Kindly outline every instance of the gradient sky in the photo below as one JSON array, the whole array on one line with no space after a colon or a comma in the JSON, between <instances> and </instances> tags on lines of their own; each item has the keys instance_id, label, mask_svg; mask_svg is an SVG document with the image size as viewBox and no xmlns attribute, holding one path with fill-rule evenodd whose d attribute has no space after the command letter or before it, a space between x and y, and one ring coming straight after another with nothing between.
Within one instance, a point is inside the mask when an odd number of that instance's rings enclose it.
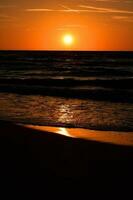
<instances>
[{"instance_id":1,"label":"gradient sky","mask_svg":"<svg viewBox=\"0 0 133 200\"><path fill-rule=\"evenodd\" d=\"M71 47L71 50L133 50L133 0L51 0L47 1L43 0L0 0L0 49L4 49L41 50L67 50L67 47L63 44L62 39L63 35L68 33L73 35L74 39L74 43Z\"/></svg>"}]
</instances>

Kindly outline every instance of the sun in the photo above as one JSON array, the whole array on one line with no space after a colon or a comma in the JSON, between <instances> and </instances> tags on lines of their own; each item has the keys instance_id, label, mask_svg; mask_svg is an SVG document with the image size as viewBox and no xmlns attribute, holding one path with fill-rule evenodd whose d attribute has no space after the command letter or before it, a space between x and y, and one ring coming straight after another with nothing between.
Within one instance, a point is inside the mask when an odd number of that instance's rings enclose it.
<instances>
[{"instance_id":1,"label":"sun","mask_svg":"<svg viewBox=\"0 0 133 200\"><path fill-rule=\"evenodd\" d=\"M63 37L63 43L68 46L72 45L74 41L74 37L70 34L65 34Z\"/></svg>"}]
</instances>

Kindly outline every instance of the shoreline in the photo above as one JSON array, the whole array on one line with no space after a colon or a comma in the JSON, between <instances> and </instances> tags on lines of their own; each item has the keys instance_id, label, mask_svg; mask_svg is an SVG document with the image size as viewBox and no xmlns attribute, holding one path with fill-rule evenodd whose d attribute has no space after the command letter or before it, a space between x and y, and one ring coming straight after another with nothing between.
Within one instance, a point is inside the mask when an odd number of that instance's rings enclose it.
<instances>
[{"instance_id":1,"label":"shoreline","mask_svg":"<svg viewBox=\"0 0 133 200\"><path fill-rule=\"evenodd\" d=\"M122 131L104 130L90 129L86 128L68 127L59 126L41 125L25 124L12 122L13 121L0 120L0 134L3 130L4 131L7 133L14 131L19 128L21 135L23 131L29 132L28 131L32 133L34 131L39 134L51 134L58 137L59 136L65 136L66 138L84 140L90 142L103 143L111 145L133 147L133 131ZM10 127L11 129L7 128Z\"/></svg>"}]
</instances>

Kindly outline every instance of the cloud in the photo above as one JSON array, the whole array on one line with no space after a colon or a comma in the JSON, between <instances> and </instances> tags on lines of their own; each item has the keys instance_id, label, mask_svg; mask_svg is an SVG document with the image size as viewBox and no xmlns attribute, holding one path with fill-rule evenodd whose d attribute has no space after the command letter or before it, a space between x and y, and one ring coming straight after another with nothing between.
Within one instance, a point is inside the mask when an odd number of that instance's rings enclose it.
<instances>
[{"instance_id":1,"label":"cloud","mask_svg":"<svg viewBox=\"0 0 133 200\"><path fill-rule=\"evenodd\" d=\"M90 12L99 13L112 13L127 14L133 14L133 11L131 10L124 10L112 8L99 7L87 5L78 5L76 9L75 7L74 9L69 7L65 5L58 5L63 8L62 9L58 9L44 8L29 8L24 10L27 12L57 12L72 13L92 13ZM104 0L99 0L102 1L106 1Z\"/></svg>"},{"instance_id":2,"label":"cloud","mask_svg":"<svg viewBox=\"0 0 133 200\"><path fill-rule=\"evenodd\" d=\"M11 20L16 19L16 17L3 14L0 14L0 19L13 19Z\"/></svg>"},{"instance_id":3,"label":"cloud","mask_svg":"<svg viewBox=\"0 0 133 200\"><path fill-rule=\"evenodd\" d=\"M30 8L31 9L27 9L24 11L31 12L51 12L55 10L49 9L45 9L47 8L42 9Z\"/></svg>"},{"instance_id":4,"label":"cloud","mask_svg":"<svg viewBox=\"0 0 133 200\"><path fill-rule=\"evenodd\" d=\"M13 22L15 19L15 17L2 14L0 14L0 22Z\"/></svg>"},{"instance_id":5,"label":"cloud","mask_svg":"<svg viewBox=\"0 0 133 200\"><path fill-rule=\"evenodd\" d=\"M112 16L113 19L117 20L121 20L127 22L133 22L133 17L131 16L119 16L115 15L117 16Z\"/></svg>"},{"instance_id":6,"label":"cloud","mask_svg":"<svg viewBox=\"0 0 133 200\"><path fill-rule=\"evenodd\" d=\"M17 18L16 17L4 14L0 14L0 22L15 22Z\"/></svg>"},{"instance_id":7,"label":"cloud","mask_svg":"<svg viewBox=\"0 0 133 200\"><path fill-rule=\"evenodd\" d=\"M77 13L81 11L78 9L72 9L66 6L62 5L59 5L64 9L57 9L43 8L39 9L41 8L29 8L24 11L31 12L67 12L65 13L69 12L68 13L72 12L72 13L76 12Z\"/></svg>"},{"instance_id":8,"label":"cloud","mask_svg":"<svg viewBox=\"0 0 133 200\"><path fill-rule=\"evenodd\" d=\"M127 16L114 16L111 18L123 20L123 19L126 20L124 19L129 19L129 17Z\"/></svg>"},{"instance_id":9,"label":"cloud","mask_svg":"<svg viewBox=\"0 0 133 200\"><path fill-rule=\"evenodd\" d=\"M88 9L88 12L92 12L107 13L114 13L129 14L133 14L133 11L127 10L123 10L111 8L99 7L92 6L86 5L79 5L80 8L83 8Z\"/></svg>"},{"instance_id":10,"label":"cloud","mask_svg":"<svg viewBox=\"0 0 133 200\"><path fill-rule=\"evenodd\" d=\"M80 12L79 9L72 9L69 7L65 5L58 5L61 6L63 8L65 9L62 9L56 11L63 12Z\"/></svg>"},{"instance_id":11,"label":"cloud","mask_svg":"<svg viewBox=\"0 0 133 200\"><path fill-rule=\"evenodd\" d=\"M72 8L66 9L47 9L43 8L45 9L25 9L26 12L57 12L72 13L77 13L88 12L92 12L90 11L86 9L70 9ZM95 11L91 11L93 12Z\"/></svg>"},{"instance_id":12,"label":"cloud","mask_svg":"<svg viewBox=\"0 0 133 200\"><path fill-rule=\"evenodd\" d=\"M131 0L94 0L97 2L105 2L118 3L133 3L133 1Z\"/></svg>"},{"instance_id":13,"label":"cloud","mask_svg":"<svg viewBox=\"0 0 133 200\"><path fill-rule=\"evenodd\" d=\"M68 13L66 12L71 13L79 13L84 11L76 9L71 9L67 10L63 9L61 10L55 10L58 12L64 12Z\"/></svg>"}]
</instances>

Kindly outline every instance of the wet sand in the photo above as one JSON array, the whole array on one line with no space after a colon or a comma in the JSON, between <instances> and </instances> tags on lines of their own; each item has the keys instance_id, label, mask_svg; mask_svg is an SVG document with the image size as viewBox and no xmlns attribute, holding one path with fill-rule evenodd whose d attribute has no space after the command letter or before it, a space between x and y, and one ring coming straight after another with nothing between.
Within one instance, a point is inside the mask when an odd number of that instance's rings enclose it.
<instances>
[{"instance_id":1,"label":"wet sand","mask_svg":"<svg viewBox=\"0 0 133 200\"><path fill-rule=\"evenodd\" d=\"M45 131L37 130L30 127L25 127L7 122L0 121L0 174L2 186L3 189L9 190L13 193L19 192L23 194L28 191L29 195L34 193L43 195L47 193L51 195L56 194L60 195L63 191L66 195L70 191L74 192L76 196L80 193L89 195L94 189L97 191L104 187L104 190L109 191L116 188L118 192L118 185L121 186L121 190L126 185L132 180L132 167L133 149L132 145L118 145L108 142L89 139L87 140L74 137L68 137L58 134L53 133L46 129ZM51 193L48 193L50 189Z\"/></svg>"},{"instance_id":2,"label":"wet sand","mask_svg":"<svg viewBox=\"0 0 133 200\"><path fill-rule=\"evenodd\" d=\"M133 132L115 131L104 131L92 130L80 128L69 128L59 127L43 126L29 125L25 125L25 127L30 128L41 131L50 132L57 134L58 134L73 138L78 138L85 139L91 141L92 141L100 142L105 143L103 142L117 145L132 146L133 146Z\"/></svg>"}]
</instances>

